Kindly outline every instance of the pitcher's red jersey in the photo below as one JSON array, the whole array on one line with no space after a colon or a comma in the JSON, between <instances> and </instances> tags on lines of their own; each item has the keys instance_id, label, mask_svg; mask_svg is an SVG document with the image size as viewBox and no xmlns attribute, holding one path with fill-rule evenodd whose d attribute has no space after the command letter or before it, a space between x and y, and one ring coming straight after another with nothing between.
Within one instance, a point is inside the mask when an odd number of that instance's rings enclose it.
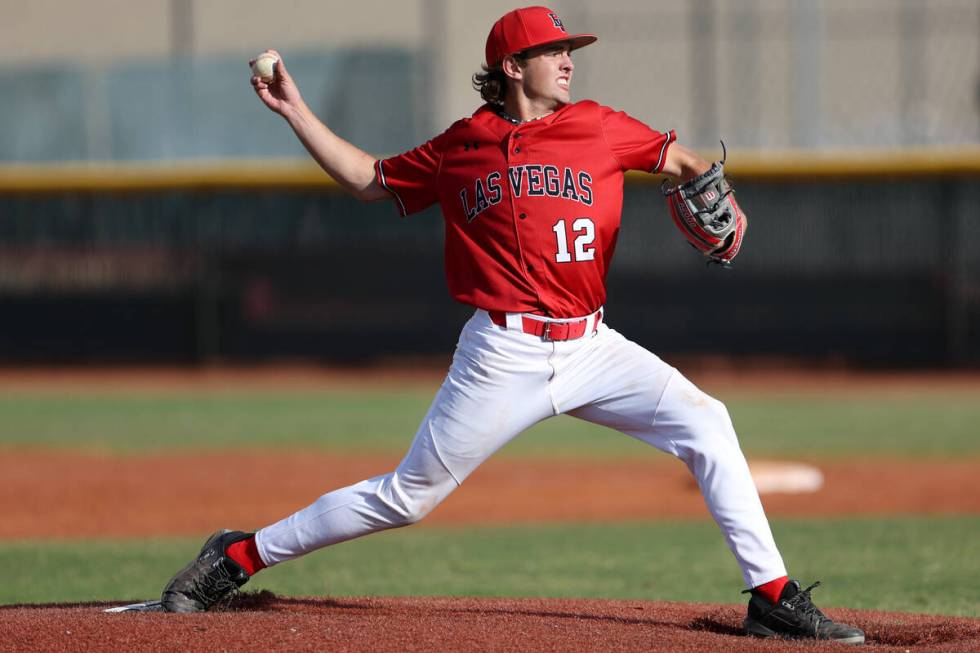
<instances>
[{"instance_id":1,"label":"pitcher's red jersey","mask_svg":"<svg viewBox=\"0 0 980 653\"><path fill-rule=\"evenodd\" d=\"M445 221L445 263L450 294L461 303L492 311L536 313L561 318L582 316L597 310L606 300L605 278L616 246L622 208L624 171L632 169L659 173L675 133L660 133L631 117L588 100L563 106L544 118L516 125L486 105L419 148L375 164L378 182L393 194L402 216L411 214L439 202Z\"/></svg>"}]
</instances>

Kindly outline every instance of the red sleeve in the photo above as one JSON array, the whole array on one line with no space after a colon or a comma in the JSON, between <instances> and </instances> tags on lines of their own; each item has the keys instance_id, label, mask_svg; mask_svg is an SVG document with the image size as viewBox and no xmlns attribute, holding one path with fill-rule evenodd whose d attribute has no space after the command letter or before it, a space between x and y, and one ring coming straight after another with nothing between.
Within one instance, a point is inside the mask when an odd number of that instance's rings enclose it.
<instances>
[{"instance_id":1,"label":"red sleeve","mask_svg":"<svg viewBox=\"0 0 980 653\"><path fill-rule=\"evenodd\" d=\"M441 160L441 154L438 137L405 153L386 159L377 161L375 165L375 173L378 183L392 194L401 215L406 216L420 211L439 201L436 181Z\"/></svg>"},{"instance_id":2,"label":"red sleeve","mask_svg":"<svg viewBox=\"0 0 980 653\"><path fill-rule=\"evenodd\" d=\"M607 107L601 107L601 121L604 135L613 155L617 159L624 170L639 170L656 173L660 171L664 164L669 146L677 139L673 130L666 133L659 132L621 111L615 111Z\"/></svg>"}]
</instances>

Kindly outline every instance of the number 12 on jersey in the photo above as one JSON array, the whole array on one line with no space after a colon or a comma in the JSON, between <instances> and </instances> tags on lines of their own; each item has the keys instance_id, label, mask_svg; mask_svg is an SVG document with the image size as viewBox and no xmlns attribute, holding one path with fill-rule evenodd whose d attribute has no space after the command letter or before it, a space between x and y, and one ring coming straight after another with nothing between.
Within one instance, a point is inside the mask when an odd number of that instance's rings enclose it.
<instances>
[{"instance_id":1,"label":"number 12 on jersey","mask_svg":"<svg viewBox=\"0 0 980 653\"><path fill-rule=\"evenodd\" d=\"M569 250L568 241L568 235L566 231L566 221L563 217L552 227L556 235L557 247L556 262L561 263L587 261L595 260L595 249L592 245L595 239L595 226L591 218L585 217L575 218L572 224L572 234L580 234L574 237L574 252Z\"/></svg>"}]
</instances>

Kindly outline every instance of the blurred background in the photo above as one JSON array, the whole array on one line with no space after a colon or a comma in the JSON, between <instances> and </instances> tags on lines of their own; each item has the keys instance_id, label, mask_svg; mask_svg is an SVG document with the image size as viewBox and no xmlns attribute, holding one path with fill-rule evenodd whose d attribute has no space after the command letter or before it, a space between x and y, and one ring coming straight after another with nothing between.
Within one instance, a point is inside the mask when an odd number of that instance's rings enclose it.
<instances>
[{"instance_id":1,"label":"blurred background","mask_svg":"<svg viewBox=\"0 0 980 653\"><path fill-rule=\"evenodd\" d=\"M361 204L345 195L310 160L285 123L255 99L247 61L266 48L279 49L312 108L340 135L379 157L414 147L479 106L472 84L492 22L516 5L499 1L179 0L0 1L0 419L0 604L152 598L216 527L254 529L290 513L326 490L394 468L438 387L461 326L473 310L450 300L443 271L443 222L436 209L402 220L391 203ZM754 471L781 460L817 467L825 483L816 491L764 494L777 539L794 576L821 581L819 605L979 616L980 521L980 0L567 0L552 3L570 31L597 33L598 43L576 53L573 93L628 112L715 160L726 142L729 172L752 226L732 271L709 268L675 229L653 175L628 176L619 246L609 277L608 318L614 327L666 359L727 405ZM251 587L296 595L558 596L734 602L742 580L683 465L630 439L564 415L537 425L505 448L434 514L435 524L381 535L266 571ZM956 646L949 630L907 627L903 647Z\"/></svg>"},{"instance_id":2,"label":"blurred background","mask_svg":"<svg viewBox=\"0 0 980 653\"><path fill-rule=\"evenodd\" d=\"M470 309L450 302L442 267L442 222L436 209L402 221L391 204L362 205L342 194L310 161L284 122L260 105L249 84L248 59L267 47L280 50L311 106L337 133L375 155L392 155L420 144L480 104L469 77L479 69L490 24L515 5L502 2L296 0L273 3L250 0L93 0L83 3L1 1L0 40L6 44L0 79L0 364L151 363L209 364L296 360L354 364L447 356ZM666 356L721 357L743 364L778 362L893 368L976 368L980 362L980 5L979 0L620 0L607 3L553 1L569 31L597 33L600 41L575 55L574 95L622 109L717 160L726 141L729 168L752 229L733 271L708 268L674 229L653 176L629 177L620 242L609 280L608 316L617 330Z\"/></svg>"}]
</instances>

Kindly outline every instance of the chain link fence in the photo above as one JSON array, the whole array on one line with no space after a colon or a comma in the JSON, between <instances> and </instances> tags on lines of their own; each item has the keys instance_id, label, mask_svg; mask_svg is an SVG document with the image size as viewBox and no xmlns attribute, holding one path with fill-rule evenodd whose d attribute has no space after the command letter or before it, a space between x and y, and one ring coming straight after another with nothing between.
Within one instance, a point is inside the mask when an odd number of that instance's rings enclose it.
<instances>
[{"instance_id":1,"label":"chain link fence","mask_svg":"<svg viewBox=\"0 0 980 653\"><path fill-rule=\"evenodd\" d=\"M887 148L926 145L957 146L980 143L980 2L973 0L700 0L686 3L621 0L609 4L569 2L565 21L575 30L600 34L600 46L581 53L577 93L615 104L663 129L674 128L685 141L699 147L713 147L721 137L731 146L743 148Z\"/></svg>"},{"instance_id":2,"label":"chain link fence","mask_svg":"<svg viewBox=\"0 0 980 653\"><path fill-rule=\"evenodd\" d=\"M578 0L556 2L569 29L598 33L599 43L577 54L575 94L626 110L660 130L676 129L684 144L714 149L721 138L731 147L757 150L782 149L899 148L913 146L975 146L980 144L980 2L974 0L700 0L689 2L624 0L603 4ZM56 61L0 64L0 85L13 90L0 105L0 161L171 160L232 157L304 156L285 127L252 98L244 63L251 52L236 54L209 52L205 46L216 35L202 32L194 55L131 60L124 56L95 66ZM433 108L446 105L448 94L458 99L453 106L475 107L477 98L465 77L437 82L447 60L460 58L458 43L439 38L432 30L472 33L482 43L488 26L467 23L467 13L443 0L416 2L419 23L429 26L397 46L380 43L328 48L297 43L290 49L289 65L315 110L338 132L368 151L393 154L423 141L446 126L432 123ZM310 6L310 21L330 19L330 2ZM174 15L193 14L196 2L176 2Z\"/></svg>"}]
</instances>

